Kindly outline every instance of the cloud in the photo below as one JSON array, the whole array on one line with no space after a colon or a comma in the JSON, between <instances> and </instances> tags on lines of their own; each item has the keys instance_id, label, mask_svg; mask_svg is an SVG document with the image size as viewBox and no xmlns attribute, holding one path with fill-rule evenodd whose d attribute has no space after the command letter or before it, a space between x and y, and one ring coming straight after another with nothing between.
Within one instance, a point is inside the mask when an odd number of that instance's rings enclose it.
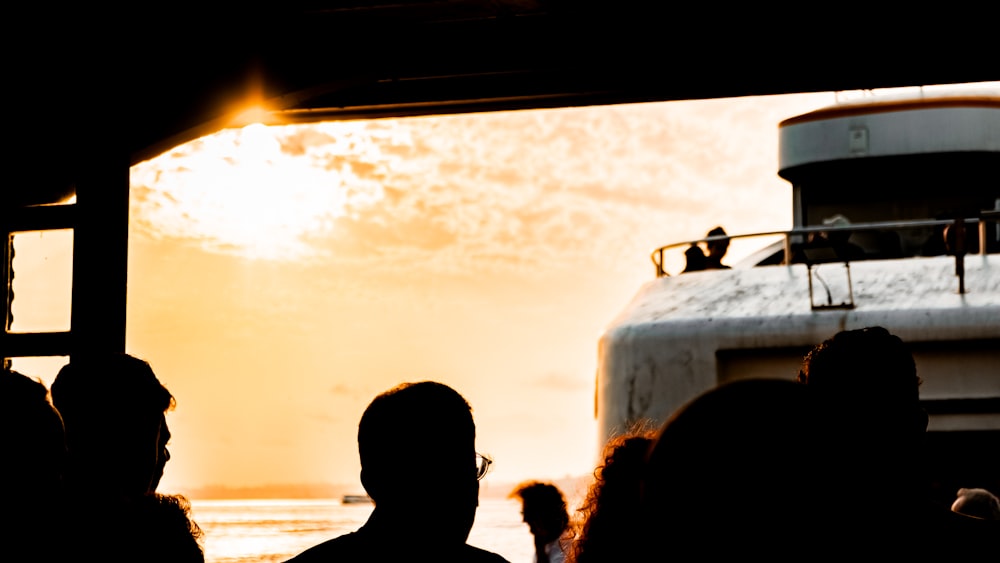
<instances>
[{"instance_id":1,"label":"cloud","mask_svg":"<svg viewBox=\"0 0 1000 563\"><path fill-rule=\"evenodd\" d=\"M699 237L717 223L736 233L745 225L768 230L791 215L787 188L776 175L777 122L820 99L803 95L735 104L725 100L662 103L315 124L274 128L271 138L255 139L248 132L226 132L187 145L132 174L138 221L145 231L197 239L211 251L269 258L313 259L323 263L455 275L464 273L535 275L544 270L598 265L626 270L662 243ZM252 192L245 187L251 181L267 180Z\"/></svg>"},{"instance_id":2,"label":"cloud","mask_svg":"<svg viewBox=\"0 0 1000 563\"><path fill-rule=\"evenodd\" d=\"M196 242L210 251L271 260L295 260L312 257L317 250L308 240L328 232L336 218L348 215L353 207L367 205L382 198L377 176L381 162L370 154L373 147L354 142L355 132L349 128L332 143L331 135L320 128L309 135L287 129L252 126L238 130L226 130L182 146L158 158L133 167L131 171L132 213L141 233L156 238L172 238ZM354 151L367 159L356 166L343 156L337 157L337 151ZM289 151L283 148L286 136L291 138ZM323 150L319 156L313 153L317 146Z\"/></svg>"},{"instance_id":3,"label":"cloud","mask_svg":"<svg viewBox=\"0 0 1000 563\"><path fill-rule=\"evenodd\" d=\"M330 387L328 391L332 396L355 399L363 395L361 390L351 385L340 382Z\"/></svg>"}]
</instances>

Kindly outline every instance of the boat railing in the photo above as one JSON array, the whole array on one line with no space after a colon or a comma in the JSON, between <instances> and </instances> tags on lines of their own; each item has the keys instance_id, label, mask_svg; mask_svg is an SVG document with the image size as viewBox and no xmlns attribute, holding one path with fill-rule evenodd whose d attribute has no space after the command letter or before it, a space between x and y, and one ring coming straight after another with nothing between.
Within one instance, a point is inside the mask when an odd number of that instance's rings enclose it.
<instances>
[{"instance_id":1,"label":"boat railing","mask_svg":"<svg viewBox=\"0 0 1000 563\"><path fill-rule=\"evenodd\" d=\"M789 230L771 231L742 234L734 234L718 235L678 242L660 247L652 252L651 259L655 267L657 277L669 276L664 265L664 256L666 252L712 242L778 236L783 238L783 254L780 264L789 265L797 261L793 260L795 248L811 234L847 231L852 233L868 231L878 231L956 226L956 238L961 249L965 249L965 235L970 225L976 226L979 241L977 253L984 255L996 251L996 242L998 237L988 237L988 227L991 223L1000 225L1000 210L981 211L978 217L951 219L923 219L854 223L846 225L825 225L797 227ZM962 269L958 264L966 252L947 252L956 257L956 270ZM805 263L804 259L798 263Z\"/></svg>"}]
</instances>

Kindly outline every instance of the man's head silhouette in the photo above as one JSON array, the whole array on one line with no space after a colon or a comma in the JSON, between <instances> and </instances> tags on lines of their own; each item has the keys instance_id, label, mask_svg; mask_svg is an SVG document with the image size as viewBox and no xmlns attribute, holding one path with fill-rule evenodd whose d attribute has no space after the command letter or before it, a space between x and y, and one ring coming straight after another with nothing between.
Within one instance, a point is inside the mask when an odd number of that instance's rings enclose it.
<instances>
[{"instance_id":1,"label":"man's head silhouette","mask_svg":"<svg viewBox=\"0 0 1000 563\"><path fill-rule=\"evenodd\" d=\"M887 432L897 437L909 438L923 434L927 425L927 415L919 400L919 387L921 383L912 354L902 340L883 327L875 326L859 329L841 331L814 347L803 359L798 377L798 382L806 384L822 398L849 414L840 421L845 426L861 426L866 434L883 435Z\"/></svg>"},{"instance_id":2,"label":"man's head silhouette","mask_svg":"<svg viewBox=\"0 0 1000 563\"><path fill-rule=\"evenodd\" d=\"M479 476L475 446L475 427L470 406L460 394L447 385L430 381L400 384L379 395L369 404L360 421L358 435L362 483L375 503L378 516L401 527L398 533L420 543L446 546L462 546L471 530L478 504Z\"/></svg>"},{"instance_id":3,"label":"man's head silhouette","mask_svg":"<svg viewBox=\"0 0 1000 563\"><path fill-rule=\"evenodd\" d=\"M155 491L169 456L166 446L170 436L164 414L174 406L174 398L160 382L147 362L127 354L108 354L75 358L61 369L51 387L52 402L63 417L70 460L69 480L77 488L100 487L127 496L135 496Z\"/></svg>"}]
</instances>

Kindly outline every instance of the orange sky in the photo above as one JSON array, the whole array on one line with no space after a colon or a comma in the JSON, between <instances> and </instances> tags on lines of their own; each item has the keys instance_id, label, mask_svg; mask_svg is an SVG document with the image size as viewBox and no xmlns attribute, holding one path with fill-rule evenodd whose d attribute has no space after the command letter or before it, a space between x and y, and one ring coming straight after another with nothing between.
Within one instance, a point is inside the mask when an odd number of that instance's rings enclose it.
<instances>
[{"instance_id":1,"label":"orange sky","mask_svg":"<svg viewBox=\"0 0 1000 563\"><path fill-rule=\"evenodd\" d=\"M497 460L489 479L499 482L589 474L595 462L594 380L598 334L655 271L648 255L657 246L701 236L720 223L733 234L791 227L791 187L776 175L778 121L835 102L834 93L498 113L229 130L187 144L132 169L127 351L148 361L179 403L169 416L172 456L160 489L168 492L215 484L250 486L279 483L359 483L355 437L359 415L373 396L401 381L436 379L454 386L472 403L478 428L478 448ZM37 235L17 235L15 329L66 328L68 322L67 243L46 249L45 261L28 260ZM64 359L18 360L14 367L49 381ZM33 289L25 285L31 280L58 280ZM749 250L733 245L728 262Z\"/></svg>"}]
</instances>

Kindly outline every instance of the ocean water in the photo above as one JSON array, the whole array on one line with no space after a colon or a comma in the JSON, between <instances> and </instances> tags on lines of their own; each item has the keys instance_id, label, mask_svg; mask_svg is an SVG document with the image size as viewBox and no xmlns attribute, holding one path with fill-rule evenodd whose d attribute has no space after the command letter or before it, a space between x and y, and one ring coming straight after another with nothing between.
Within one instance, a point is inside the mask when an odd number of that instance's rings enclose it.
<instances>
[{"instance_id":1,"label":"ocean water","mask_svg":"<svg viewBox=\"0 0 1000 563\"><path fill-rule=\"evenodd\" d=\"M192 516L204 532L203 542L207 563L267 563L282 562L311 546L341 534L355 530L365 522L372 509L371 504L353 504L341 505L339 499L293 500L192 500ZM515 499L482 498L468 543L500 554L513 563L531 563L533 550L531 534L521 518L519 501Z\"/></svg>"}]
</instances>

